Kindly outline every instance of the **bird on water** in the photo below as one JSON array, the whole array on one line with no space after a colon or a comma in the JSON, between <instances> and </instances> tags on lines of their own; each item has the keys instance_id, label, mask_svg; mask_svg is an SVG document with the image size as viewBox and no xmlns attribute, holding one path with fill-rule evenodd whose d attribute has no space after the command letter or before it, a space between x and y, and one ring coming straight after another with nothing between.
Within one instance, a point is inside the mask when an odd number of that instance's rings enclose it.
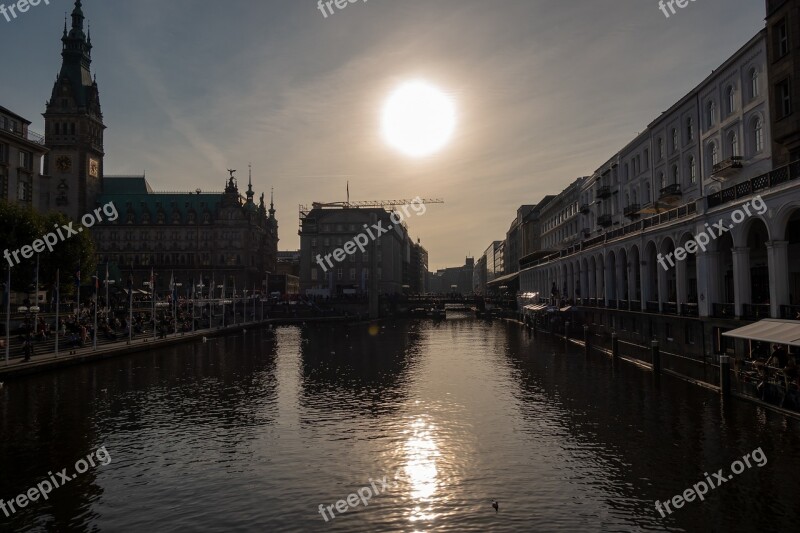
<instances>
[{"instance_id":1,"label":"bird on water","mask_svg":"<svg viewBox=\"0 0 800 533\"><path fill-rule=\"evenodd\" d=\"M496 513L499 512L499 503L495 500L493 500L492 503L492 507L495 509Z\"/></svg>"}]
</instances>

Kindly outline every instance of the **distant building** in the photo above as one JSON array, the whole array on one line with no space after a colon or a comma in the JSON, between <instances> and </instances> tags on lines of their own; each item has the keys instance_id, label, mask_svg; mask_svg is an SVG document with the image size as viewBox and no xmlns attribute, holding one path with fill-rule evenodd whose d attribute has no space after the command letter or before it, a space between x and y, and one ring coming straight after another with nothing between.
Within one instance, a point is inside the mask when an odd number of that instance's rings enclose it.
<instances>
[{"instance_id":1,"label":"distant building","mask_svg":"<svg viewBox=\"0 0 800 533\"><path fill-rule=\"evenodd\" d=\"M368 283L371 267L370 254L375 251L379 293L386 294L402 293L404 283L403 264L407 238L407 229L403 224L395 225L390 219L391 213L381 208L332 207L316 205L312 210L301 213L300 243L300 283L301 293L322 295L367 294L369 287ZM354 242L357 235L366 235L368 243L363 252L359 248L352 254L345 254L343 261L337 261L332 256L338 250L343 250L347 243ZM368 234L368 230L375 235L379 231L372 228L372 224L380 224L382 228L391 230L373 240Z\"/></svg>"},{"instance_id":2,"label":"distant building","mask_svg":"<svg viewBox=\"0 0 800 533\"><path fill-rule=\"evenodd\" d=\"M455 293L463 295L470 295L474 293L473 279L475 266L475 262L474 258L467 257L465 261L465 265L460 267L453 267L439 270L431 276L431 279L429 292L436 293Z\"/></svg>"},{"instance_id":3,"label":"distant building","mask_svg":"<svg viewBox=\"0 0 800 533\"><path fill-rule=\"evenodd\" d=\"M522 255L524 245L523 240L523 222L525 218L537 205L522 205L517 211L517 215L512 222L506 236L504 254L504 263L503 268L504 274L512 274L519 271L519 261Z\"/></svg>"},{"instance_id":4,"label":"distant building","mask_svg":"<svg viewBox=\"0 0 800 533\"><path fill-rule=\"evenodd\" d=\"M493 241L478 259L473 270L473 289L476 294L486 295L487 291L487 285L496 279L504 275L504 257L505 241Z\"/></svg>"},{"instance_id":5,"label":"distant building","mask_svg":"<svg viewBox=\"0 0 800 533\"><path fill-rule=\"evenodd\" d=\"M417 243L411 243L410 256L410 265L409 292L412 294L423 294L429 291L427 282L428 276L428 252L420 243L418 238Z\"/></svg>"},{"instance_id":6,"label":"distant building","mask_svg":"<svg viewBox=\"0 0 800 533\"><path fill-rule=\"evenodd\" d=\"M277 266L275 274L286 274L296 276L299 280L300 272L300 250L293 250L291 251L279 251L277 255Z\"/></svg>"},{"instance_id":7,"label":"distant building","mask_svg":"<svg viewBox=\"0 0 800 533\"><path fill-rule=\"evenodd\" d=\"M119 214L117 221L105 221L93 228L99 263L108 262L123 281L130 272L137 284L148 279L151 267L162 274L174 270L176 279L186 286L193 279L208 286L212 280L218 285L226 283L226 291L252 289L263 290L267 272L274 273L277 267L278 226L273 202L268 210L261 195L260 204L256 205L251 183L244 199L240 196L236 180L231 175L224 192L166 193L154 192L144 177L107 177L104 181L105 192L97 197L98 204L113 202ZM167 286L169 279L158 279L155 286L160 290Z\"/></svg>"},{"instance_id":8,"label":"distant building","mask_svg":"<svg viewBox=\"0 0 800 533\"><path fill-rule=\"evenodd\" d=\"M46 196L49 186L40 172L43 157L48 151L44 144L44 138L28 129L29 121L5 108L0 106L0 200L5 200L12 203L18 203L32 208L39 209L42 202L42 195Z\"/></svg>"}]
</instances>

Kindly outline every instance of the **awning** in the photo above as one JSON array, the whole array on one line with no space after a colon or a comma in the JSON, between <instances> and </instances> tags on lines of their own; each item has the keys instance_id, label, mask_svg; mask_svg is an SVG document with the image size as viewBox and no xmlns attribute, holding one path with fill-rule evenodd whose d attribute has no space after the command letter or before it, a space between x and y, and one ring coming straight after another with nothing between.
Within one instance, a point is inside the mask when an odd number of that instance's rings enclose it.
<instances>
[{"instance_id":1,"label":"awning","mask_svg":"<svg viewBox=\"0 0 800 533\"><path fill-rule=\"evenodd\" d=\"M756 323L723 333L724 336L742 339L758 341L800 347L800 322L795 321L772 319L765 319Z\"/></svg>"},{"instance_id":2,"label":"awning","mask_svg":"<svg viewBox=\"0 0 800 533\"><path fill-rule=\"evenodd\" d=\"M536 312L541 310L547 307L546 305L528 305L524 307L524 310L532 312Z\"/></svg>"}]
</instances>

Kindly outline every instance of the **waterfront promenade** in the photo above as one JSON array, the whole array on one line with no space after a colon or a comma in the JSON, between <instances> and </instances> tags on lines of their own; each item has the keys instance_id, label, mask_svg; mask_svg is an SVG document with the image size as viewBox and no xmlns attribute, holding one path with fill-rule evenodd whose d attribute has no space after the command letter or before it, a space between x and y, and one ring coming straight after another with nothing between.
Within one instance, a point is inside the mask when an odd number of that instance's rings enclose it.
<instances>
[{"instance_id":1,"label":"waterfront promenade","mask_svg":"<svg viewBox=\"0 0 800 533\"><path fill-rule=\"evenodd\" d=\"M154 336L151 331L145 334L138 334L130 340L126 338L119 341L99 341L96 349L92 346L62 349L57 355L53 349L33 355L28 362L18 356L0 363L0 379L21 376L43 371L75 365L109 358L167 347L188 342L202 341L209 338L228 335L244 331L248 329L271 328L276 326L309 323L348 322L359 319L353 316L311 316L299 317L271 318L185 332L180 332Z\"/></svg>"}]
</instances>

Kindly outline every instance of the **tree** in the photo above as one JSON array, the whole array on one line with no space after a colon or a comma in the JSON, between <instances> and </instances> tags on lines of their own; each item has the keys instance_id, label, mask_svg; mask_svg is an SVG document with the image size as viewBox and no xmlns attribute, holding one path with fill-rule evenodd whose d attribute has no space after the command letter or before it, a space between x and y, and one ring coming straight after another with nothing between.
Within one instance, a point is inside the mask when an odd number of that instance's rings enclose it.
<instances>
[{"instance_id":1,"label":"tree","mask_svg":"<svg viewBox=\"0 0 800 533\"><path fill-rule=\"evenodd\" d=\"M61 271L61 294L72 294L74 290L74 276L79 264L82 272L91 274L82 276L83 280L94 274L96 263L94 242L89 231L83 231L74 236L62 229L60 236L57 229L69 225L69 219L62 213L40 214L29 208L16 204L0 201L0 237L6 248L3 250L5 266L12 268L12 289L21 292L33 292L36 273L37 254L33 252L30 258L23 258L21 251L24 246L33 246L34 242L44 238L48 234L58 237L51 251L46 247L39 255L39 286L53 287L57 269Z\"/></svg>"}]
</instances>

